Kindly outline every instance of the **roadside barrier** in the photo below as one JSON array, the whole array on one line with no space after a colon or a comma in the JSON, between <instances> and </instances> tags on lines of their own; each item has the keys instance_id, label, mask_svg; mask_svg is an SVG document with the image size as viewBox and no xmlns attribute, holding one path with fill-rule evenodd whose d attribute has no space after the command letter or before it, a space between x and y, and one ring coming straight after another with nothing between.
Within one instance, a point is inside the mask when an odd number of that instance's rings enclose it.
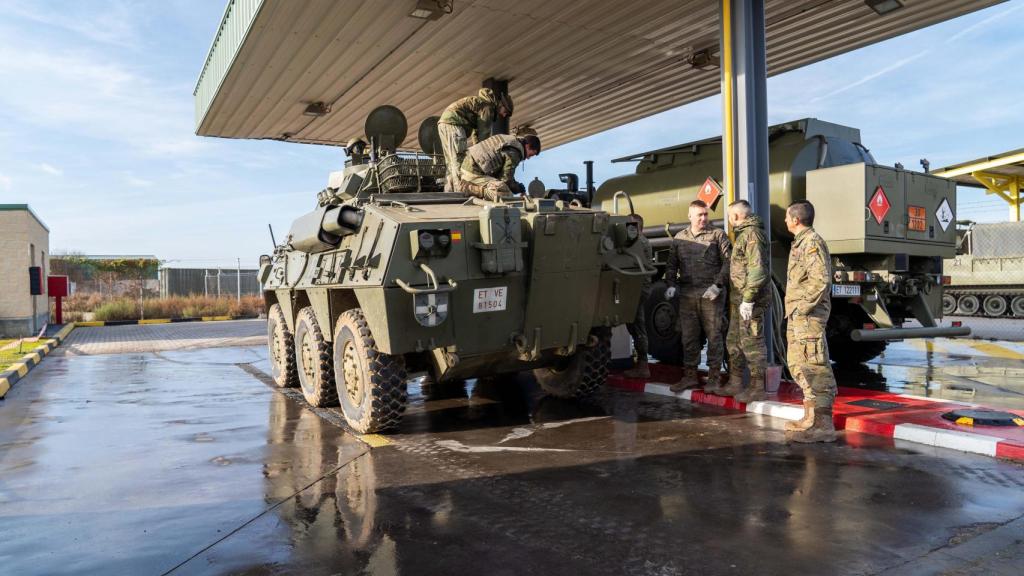
<instances>
[{"instance_id":1,"label":"roadside barrier","mask_svg":"<svg viewBox=\"0 0 1024 576\"><path fill-rule=\"evenodd\" d=\"M43 358L62 343L76 326L76 323L69 323L61 329L51 341L37 347L32 351L28 353L0 374L0 399L4 398L13 385L21 379L33 368L41 362Z\"/></svg>"}]
</instances>

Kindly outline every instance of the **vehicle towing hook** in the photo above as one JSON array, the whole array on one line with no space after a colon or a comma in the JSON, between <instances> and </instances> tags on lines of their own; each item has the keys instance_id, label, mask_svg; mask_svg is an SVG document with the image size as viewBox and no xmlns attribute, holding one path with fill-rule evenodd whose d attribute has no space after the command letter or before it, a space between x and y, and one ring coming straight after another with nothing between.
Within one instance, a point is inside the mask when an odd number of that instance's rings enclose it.
<instances>
[{"instance_id":1,"label":"vehicle towing hook","mask_svg":"<svg viewBox=\"0 0 1024 576\"><path fill-rule=\"evenodd\" d=\"M430 288L414 288L400 278L395 279L396 284L409 294L413 295L435 293L445 293L454 291L457 287L457 283L449 278L447 281L447 285L443 286L439 285L436 275L425 263L420 263L419 266L426 274L431 286Z\"/></svg>"}]
</instances>

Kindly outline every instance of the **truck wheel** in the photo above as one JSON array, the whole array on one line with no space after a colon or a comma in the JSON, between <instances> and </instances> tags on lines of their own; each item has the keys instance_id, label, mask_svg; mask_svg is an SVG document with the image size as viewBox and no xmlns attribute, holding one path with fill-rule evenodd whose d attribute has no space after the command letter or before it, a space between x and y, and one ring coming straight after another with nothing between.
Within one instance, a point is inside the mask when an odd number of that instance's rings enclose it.
<instances>
[{"instance_id":1,"label":"truck wheel","mask_svg":"<svg viewBox=\"0 0 1024 576\"><path fill-rule=\"evenodd\" d=\"M943 294L942 301L942 311L944 316L952 315L955 311L957 306L957 302L955 297L950 294Z\"/></svg>"},{"instance_id":2,"label":"truck wheel","mask_svg":"<svg viewBox=\"0 0 1024 576\"><path fill-rule=\"evenodd\" d=\"M590 395L604 385L608 374L608 367L611 360L610 333L605 329L596 333L599 342L594 346L580 349L560 365L535 369L533 374L543 390L550 395L561 398L580 398Z\"/></svg>"},{"instance_id":3,"label":"truck wheel","mask_svg":"<svg viewBox=\"0 0 1024 576\"><path fill-rule=\"evenodd\" d=\"M983 302L983 308L986 315L994 317L1002 316L1007 310L1008 306L1006 301L1002 296L994 295L986 296Z\"/></svg>"},{"instance_id":4,"label":"truck wheel","mask_svg":"<svg viewBox=\"0 0 1024 576\"><path fill-rule=\"evenodd\" d=\"M405 357L379 352L361 309L356 308L344 312L338 320L334 336L334 370L341 410L349 425L358 433L372 433L388 430L397 426L405 410L407 401Z\"/></svg>"},{"instance_id":5,"label":"truck wheel","mask_svg":"<svg viewBox=\"0 0 1024 576\"><path fill-rule=\"evenodd\" d=\"M294 387L298 385L298 377L296 363L294 343L291 332L288 328L282 307L275 303L271 307L268 313L268 355L270 361L273 381L279 387Z\"/></svg>"},{"instance_id":6,"label":"truck wheel","mask_svg":"<svg viewBox=\"0 0 1024 576\"><path fill-rule=\"evenodd\" d=\"M885 350L888 342L861 342L853 341L850 337L850 332L854 329L858 329L872 320L858 305L837 302L833 299L833 308L826 327L827 344L830 358L833 362L846 365L864 363L876 357Z\"/></svg>"},{"instance_id":7,"label":"truck wheel","mask_svg":"<svg viewBox=\"0 0 1024 576\"><path fill-rule=\"evenodd\" d=\"M957 314L970 316L977 313L980 307L979 299L973 295L963 295L958 300Z\"/></svg>"},{"instance_id":8,"label":"truck wheel","mask_svg":"<svg viewBox=\"0 0 1024 576\"><path fill-rule=\"evenodd\" d=\"M1017 296L1012 299L1010 306L1013 316L1018 317L1024 317L1024 296Z\"/></svg>"},{"instance_id":9,"label":"truck wheel","mask_svg":"<svg viewBox=\"0 0 1024 576\"><path fill-rule=\"evenodd\" d=\"M683 357L681 338L678 327L678 297L666 302L664 295L668 283L659 280L652 284L651 293L645 304L645 313L650 355L660 362L675 365L682 365Z\"/></svg>"},{"instance_id":10,"label":"truck wheel","mask_svg":"<svg viewBox=\"0 0 1024 576\"><path fill-rule=\"evenodd\" d=\"M312 308L306 307L299 311L296 322L295 338L296 360L299 381L304 397L308 403L316 407L336 406L338 402L338 395L334 380L331 346L324 338Z\"/></svg>"}]
</instances>

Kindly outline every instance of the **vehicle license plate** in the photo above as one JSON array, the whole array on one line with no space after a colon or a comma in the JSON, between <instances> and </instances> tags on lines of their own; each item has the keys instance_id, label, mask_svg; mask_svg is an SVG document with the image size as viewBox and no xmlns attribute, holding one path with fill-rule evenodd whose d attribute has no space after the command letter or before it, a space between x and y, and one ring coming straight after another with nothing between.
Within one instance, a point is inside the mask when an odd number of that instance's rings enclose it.
<instances>
[{"instance_id":1,"label":"vehicle license plate","mask_svg":"<svg viewBox=\"0 0 1024 576\"><path fill-rule=\"evenodd\" d=\"M482 313L487 312L502 311L506 309L507 299L507 286L500 287L482 288L475 290L474 301L474 313Z\"/></svg>"},{"instance_id":2,"label":"vehicle license plate","mask_svg":"<svg viewBox=\"0 0 1024 576\"><path fill-rule=\"evenodd\" d=\"M848 285L846 284L832 284L832 295L839 297L855 297L861 295L861 286L857 284Z\"/></svg>"}]
</instances>

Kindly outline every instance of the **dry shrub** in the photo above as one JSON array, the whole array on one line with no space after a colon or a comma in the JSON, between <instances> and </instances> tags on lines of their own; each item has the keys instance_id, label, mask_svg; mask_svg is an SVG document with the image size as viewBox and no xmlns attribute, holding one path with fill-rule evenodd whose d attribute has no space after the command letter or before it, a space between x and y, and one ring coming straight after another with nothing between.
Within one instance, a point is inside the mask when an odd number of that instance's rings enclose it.
<instances>
[{"instance_id":1,"label":"dry shrub","mask_svg":"<svg viewBox=\"0 0 1024 576\"><path fill-rule=\"evenodd\" d=\"M217 298L208 296L192 295L150 299L143 300L143 317L148 319L187 318L210 316L230 316L236 318L256 317L263 312L263 296L245 296L239 301L232 297ZM139 302L135 299L120 297L104 297L94 294L73 296L76 300L71 306L65 305L65 321L80 321L85 312L94 312L94 319L102 321L135 320L140 318Z\"/></svg>"}]
</instances>

